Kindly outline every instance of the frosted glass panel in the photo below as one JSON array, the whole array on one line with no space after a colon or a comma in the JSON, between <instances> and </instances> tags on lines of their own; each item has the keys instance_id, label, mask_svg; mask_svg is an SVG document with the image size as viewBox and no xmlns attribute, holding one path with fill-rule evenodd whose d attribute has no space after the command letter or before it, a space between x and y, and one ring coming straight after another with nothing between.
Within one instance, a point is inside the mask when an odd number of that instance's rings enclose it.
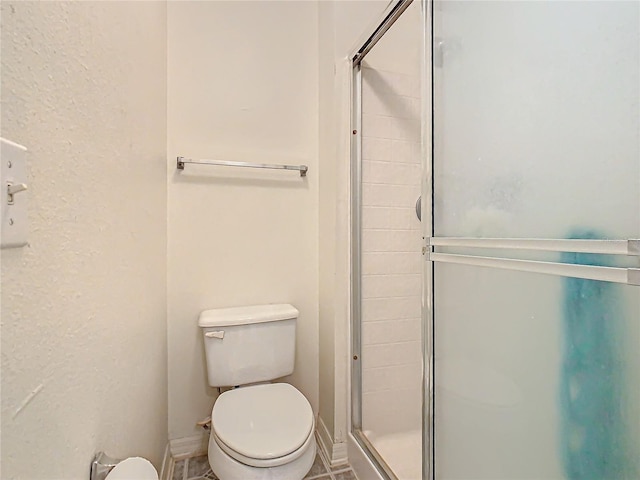
<instances>
[{"instance_id":1,"label":"frosted glass panel","mask_svg":"<svg viewBox=\"0 0 640 480\"><path fill-rule=\"evenodd\" d=\"M509 479L630 480L640 478L640 298L637 287L610 283L456 265L436 265L435 333L436 337L435 381L436 387L435 417L436 474L438 479Z\"/></svg>"},{"instance_id":2,"label":"frosted glass panel","mask_svg":"<svg viewBox=\"0 0 640 480\"><path fill-rule=\"evenodd\" d=\"M435 2L434 7L434 232L436 236L621 239L640 238L640 2L487 2ZM435 331L435 467L437 479L510 479L627 480L640 479L640 289L635 286L468 266L436 264L434 295ZM488 255L564 262L639 267L638 257L612 257L501 250ZM449 252L482 255L480 249L469 252Z\"/></svg>"},{"instance_id":3,"label":"frosted glass panel","mask_svg":"<svg viewBox=\"0 0 640 480\"><path fill-rule=\"evenodd\" d=\"M456 236L564 238L584 228L603 238L635 238L640 234L640 104L640 2L485 1L479 2L435 2L434 13L435 56L434 81L434 124L435 226L437 235Z\"/></svg>"}]
</instances>

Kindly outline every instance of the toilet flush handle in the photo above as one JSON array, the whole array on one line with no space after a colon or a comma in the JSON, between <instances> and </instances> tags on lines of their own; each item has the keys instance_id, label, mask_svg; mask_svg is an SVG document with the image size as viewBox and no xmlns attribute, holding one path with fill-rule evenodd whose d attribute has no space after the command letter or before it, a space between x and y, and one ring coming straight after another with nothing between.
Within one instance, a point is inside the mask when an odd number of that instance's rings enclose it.
<instances>
[{"instance_id":1,"label":"toilet flush handle","mask_svg":"<svg viewBox=\"0 0 640 480\"><path fill-rule=\"evenodd\" d=\"M205 333L205 337L212 338L224 339L224 331L211 331Z\"/></svg>"}]
</instances>

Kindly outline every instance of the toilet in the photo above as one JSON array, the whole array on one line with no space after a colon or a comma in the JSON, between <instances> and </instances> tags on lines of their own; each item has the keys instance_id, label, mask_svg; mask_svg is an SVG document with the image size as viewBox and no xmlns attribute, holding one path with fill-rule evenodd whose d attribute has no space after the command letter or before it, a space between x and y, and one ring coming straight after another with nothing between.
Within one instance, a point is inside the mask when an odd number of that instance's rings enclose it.
<instances>
[{"instance_id":1,"label":"toilet","mask_svg":"<svg viewBox=\"0 0 640 480\"><path fill-rule=\"evenodd\" d=\"M310 470L315 458L316 451L314 414L308 400L294 387L286 383L268 383L273 380L290 374L294 371L296 325L298 310L290 304L281 304L206 310L200 314L198 324L203 330L208 382L212 387L233 387L220 395L214 404L211 415L211 433L208 449L208 459L214 473L222 480L301 480Z\"/></svg>"}]
</instances>

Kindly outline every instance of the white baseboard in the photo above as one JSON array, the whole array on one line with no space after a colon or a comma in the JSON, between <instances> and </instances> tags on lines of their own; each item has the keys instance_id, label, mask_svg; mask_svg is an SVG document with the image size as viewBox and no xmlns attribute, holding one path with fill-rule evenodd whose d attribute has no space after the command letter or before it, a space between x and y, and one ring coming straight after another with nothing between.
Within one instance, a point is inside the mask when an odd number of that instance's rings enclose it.
<instances>
[{"instance_id":1,"label":"white baseboard","mask_svg":"<svg viewBox=\"0 0 640 480\"><path fill-rule=\"evenodd\" d=\"M319 446L332 467L333 467L348 463L347 442L334 443L331 435L322 418L319 418L317 432L318 430Z\"/></svg>"},{"instance_id":2,"label":"white baseboard","mask_svg":"<svg viewBox=\"0 0 640 480\"><path fill-rule=\"evenodd\" d=\"M175 460L179 460L185 458L202 455L206 455L208 452L208 446L209 434L205 432L193 436L170 440L169 442L171 457Z\"/></svg>"},{"instance_id":3,"label":"white baseboard","mask_svg":"<svg viewBox=\"0 0 640 480\"><path fill-rule=\"evenodd\" d=\"M167 443L162 463L160 474L160 480L167 480L171 479L172 475L172 468L173 464L171 455L170 450L170 445L171 444Z\"/></svg>"}]
</instances>

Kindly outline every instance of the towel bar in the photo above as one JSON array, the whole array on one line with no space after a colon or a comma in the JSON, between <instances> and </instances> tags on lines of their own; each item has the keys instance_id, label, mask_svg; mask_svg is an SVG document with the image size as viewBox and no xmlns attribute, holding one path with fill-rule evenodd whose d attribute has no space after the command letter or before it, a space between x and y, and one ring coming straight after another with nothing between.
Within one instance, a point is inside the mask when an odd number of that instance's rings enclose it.
<instances>
[{"instance_id":1,"label":"towel bar","mask_svg":"<svg viewBox=\"0 0 640 480\"><path fill-rule=\"evenodd\" d=\"M300 171L300 177L306 177L308 166L304 165L289 165L265 164L233 161L211 160L194 160L179 156L177 159L177 170L184 170L185 164L211 165L218 166L248 167L249 168L275 169Z\"/></svg>"}]
</instances>

